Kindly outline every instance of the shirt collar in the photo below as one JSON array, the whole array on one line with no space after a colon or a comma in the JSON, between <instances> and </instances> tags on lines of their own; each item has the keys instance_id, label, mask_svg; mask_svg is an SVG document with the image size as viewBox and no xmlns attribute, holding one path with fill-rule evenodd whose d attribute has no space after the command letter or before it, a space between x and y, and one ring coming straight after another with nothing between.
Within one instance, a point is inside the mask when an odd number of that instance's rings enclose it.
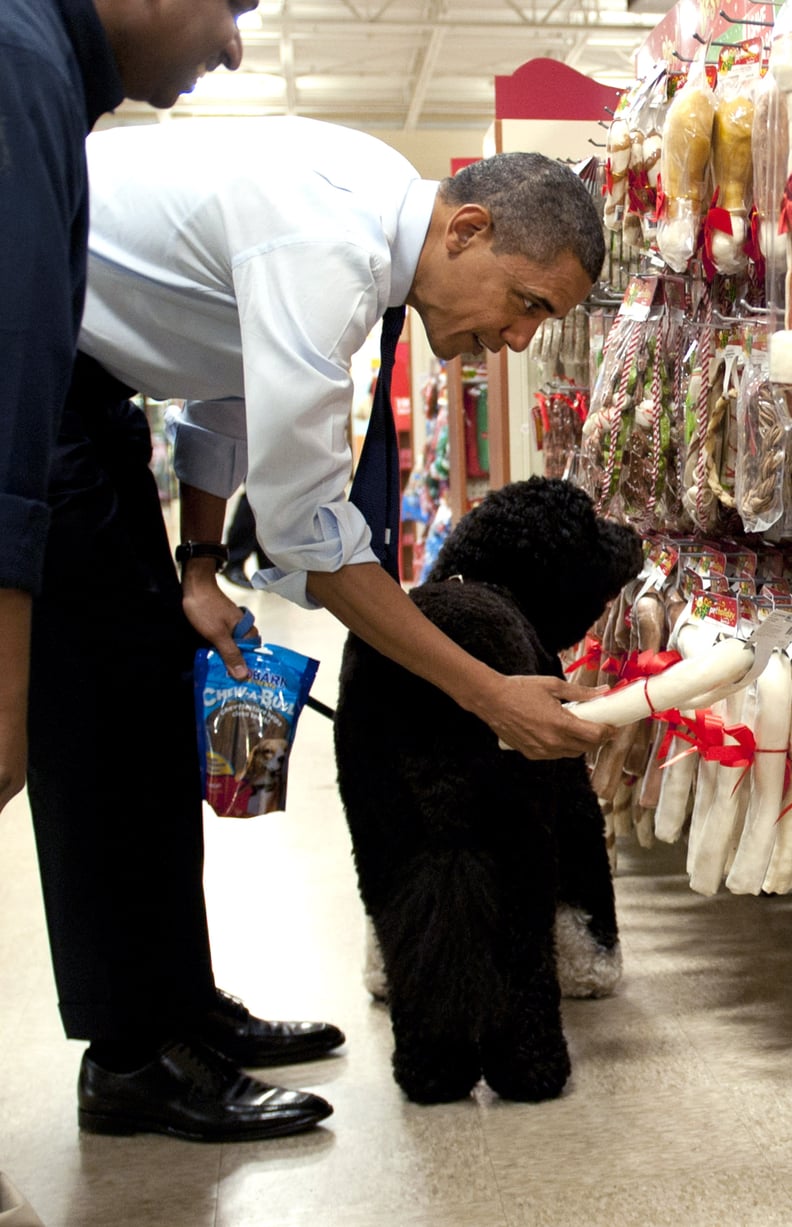
<instances>
[{"instance_id":1,"label":"shirt collar","mask_svg":"<svg viewBox=\"0 0 792 1227\"><path fill-rule=\"evenodd\" d=\"M439 185L438 181L415 179L409 184L399 214L396 237L392 247L391 282L388 306L396 306L404 303L412 285L421 251L428 229Z\"/></svg>"},{"instance_id":2,"label":"shirt collar","mask_svg":"<svg viewBox=\"0 0 792 1227\"><path fill-rule=\"evenodd\" d=\"M106 112L115 108L124 100L124 89L110 44L92 0L56 0L77 59L83 82L86 112L87 131L91 130L99 117Z\"/></svg>"}]
</instances>

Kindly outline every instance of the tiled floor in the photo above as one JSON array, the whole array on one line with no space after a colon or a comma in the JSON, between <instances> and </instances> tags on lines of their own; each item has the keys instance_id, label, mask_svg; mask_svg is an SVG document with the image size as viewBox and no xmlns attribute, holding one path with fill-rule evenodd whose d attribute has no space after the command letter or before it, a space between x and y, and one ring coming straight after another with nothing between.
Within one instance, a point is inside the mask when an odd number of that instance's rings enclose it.
<instances>
[{"instance_id":1,"label":"tiled floor","mask_svg":"<svg viewBox=\"0 0 792 1227\"><path fill-rule=\"evenodd\" d=\"M346 1028L349 1043L341 1056L270 1075L285 1085L316 1088L335 1104L335 1116L310 1134L258 1144L205 1146L147 1136L125 1139L79 1136L73 1092L82 1046L63 1040L55 1005L27 807L20 798L0 818L0 1165L28 1195L47 1227L637 1227L787 1227L792 1224L792 899L697 898L687 887L682 847L621 848L618 888L626 974L617 997L565 1004L565 1016L575 1072L562 1099L536 1107L502 1104L481 1088L469 1102L425 1109L406 1103L390 1077L388 1015L370 1001L361 983L363 927L345 827L335 788L330 723L316 712L304 712L290 766L288 813L244 822L207 816L207 894L218 982L264 1015L329 1018ZM333 704L341 631L332 620L256 594L252 600L268 637L321 659L314 695Z\"/></svg>"}]
</instances>

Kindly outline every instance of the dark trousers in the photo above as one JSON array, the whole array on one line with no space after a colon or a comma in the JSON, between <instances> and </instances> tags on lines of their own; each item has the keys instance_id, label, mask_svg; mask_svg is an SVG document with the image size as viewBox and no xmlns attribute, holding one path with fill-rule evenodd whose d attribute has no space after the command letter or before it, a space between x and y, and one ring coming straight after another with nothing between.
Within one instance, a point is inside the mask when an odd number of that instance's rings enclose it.
<instances>
[{"instance_id":1,"label":"dark trousers","mask_svg":"<svg viewBox=\"0 0 792 1227\"><path fill-rule=\"evenodd\" d=\"M245 491L242 491L227 532L226 542L229 552L229 564L242 566L251 555L255 554L260 569L270 565L256 538L255 519Z\"/></svg>"},{"instance_id":2,"label":"dark trousers","mask_svg":"<svg viewBox=\"0 0 792 1227\"><path fill-rule=\"evenodd\" d=\"M128 401L128 391L91 360L78 356L53 467L50 494L52 521L47 547L43 594L34 604L29 730L29 790L60 1011L67 1036L91 1040L171 1034L210 1004L214 988L204 903L202 814L192 695L192 662L197 642L181 608L180 589L162 517L155 481L148 467L151 444L145 415Z\"/></svg>"}]
</instances>

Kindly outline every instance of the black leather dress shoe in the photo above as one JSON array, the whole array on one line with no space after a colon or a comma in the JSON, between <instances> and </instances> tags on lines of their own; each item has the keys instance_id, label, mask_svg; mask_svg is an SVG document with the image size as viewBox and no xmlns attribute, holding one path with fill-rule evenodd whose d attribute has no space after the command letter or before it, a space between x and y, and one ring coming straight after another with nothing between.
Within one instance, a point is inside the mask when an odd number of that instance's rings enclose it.
<instances>
[{"instance_id":1,"label":"black leather dress shoe","mask_svg":"<svg viewBox=\"0 0 792 1227\"><path fill-rule=\"evenodd\" d=\"M140 1132L161 1133L195 1141L218 1142L257 1140L296 1133L310 1128L332 1113L331 1104L315 1094L269 1086L242 1073L231 1060L196 1042L174 1042L161 1046L156 1059L132 1073L112 1073L100 1067L87 1054L83 1056L78 1085L78 1119L81 1129L97 1133L128 1135Z\"/></svg>"},{"instance_id":2,"label":"black leather dress shoe","mask_svg":"<svg viewBox=\"0 0 792 1227\"><path fill-rule=\"evenodd\" d=\"M345 1035L337 1026L323 1022L270 1021L253 1017L241 1001L217 989L217 1003L201 1023L198 1033L200 1039L242 1067L256 1067L301 1062L319 1057L345 1043Z\"/></svg>"}]
</instances>

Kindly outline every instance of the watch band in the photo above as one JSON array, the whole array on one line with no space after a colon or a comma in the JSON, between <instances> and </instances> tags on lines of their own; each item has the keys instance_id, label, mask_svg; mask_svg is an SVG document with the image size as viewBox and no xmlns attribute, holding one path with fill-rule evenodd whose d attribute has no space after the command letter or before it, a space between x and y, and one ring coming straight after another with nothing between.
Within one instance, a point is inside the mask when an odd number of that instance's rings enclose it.
<instances>
[{"instance_id":1,"label":"watch band","mask_svg":"<svg viewBox=\"0 0 792 1227\"><path fill-rule=\"evenodd\" d=\"M228 546L218 542L206 542L186 541L177 546L175 553L176 562L182 565L191 558L210 557L214 559L216 570L220 571L227 562L229 557Z\"/></svg>"}]
</instances>

